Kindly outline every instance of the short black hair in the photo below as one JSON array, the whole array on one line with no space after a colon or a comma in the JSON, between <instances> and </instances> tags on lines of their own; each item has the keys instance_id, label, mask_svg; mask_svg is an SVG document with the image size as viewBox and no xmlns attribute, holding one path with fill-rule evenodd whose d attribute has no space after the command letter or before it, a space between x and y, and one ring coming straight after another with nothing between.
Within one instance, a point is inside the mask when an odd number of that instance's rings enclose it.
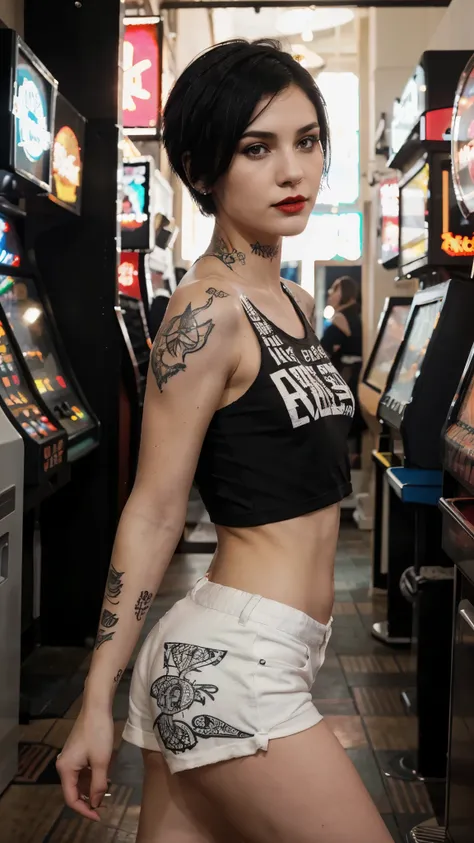
<instances>
[{"instance_id":1,"label":"short black hair","mask_svg":"<svg viewBox=\"0 0 474 843\"><path fill-rule=\"evenodd\" d=\"M215 215L216 209L212 194L203 195L190 184L200 181L209 189L227 170L231 163L237 144L248 125L255 108L263 97L274 96L292 85L297 85L314 105L320 127L320 139L324 157L324 173L329 167L330 143L327 111L324 99L314 79L277 41L269 40L248 41L243 38L224 42L209 49L192 61L177 80L169 96L163 115L163 142L172 168L187 187L204 215ZM185 165L186 157L190 177L188 178Z\"/></svg>"}]
</instances>

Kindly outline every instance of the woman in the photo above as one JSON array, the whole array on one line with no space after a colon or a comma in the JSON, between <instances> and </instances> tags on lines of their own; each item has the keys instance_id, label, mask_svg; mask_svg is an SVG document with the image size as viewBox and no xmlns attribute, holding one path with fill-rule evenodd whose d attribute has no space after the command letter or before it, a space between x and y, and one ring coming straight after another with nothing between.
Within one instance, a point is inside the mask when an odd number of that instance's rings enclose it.
<instances>
[{"instance_id":1,"label":"woman","mask_svg":"<svg viewBox=\"0 0 474 843\"><path fill-rule=\"evenodd\" d=\"M350 430L348 435L351 465L354 468L358 467L361 451L361 435L366 428L358 399L358 385L362 364L362 326L358 301L358 290L356 282L349 276L342 276L335 280L328 292L327 299L328 305L332 306L335 312L331 324L326 330L321 340L321 344L337 370L347 382L354 396L355 404L355 410Z\"/></svg>"},{"instance_id":2,"label":"woman","mask_svg":"<svg viewBox=\"0 0 474 843\"><path fill-rule=\"evenodd\" d=\"M125 738L143 748L145 777L138 843L305 843L309 840L327 843L387 843L391 838L347 756L311 702L310 687L322 662L331 628L334 560L338 534L340 500L351 491L345 438L353 410L353 396L320 347L308 319L314 305L308 293L280 281L281 238L303 232L328 163L328 132L325 105L312 77L274 43L237 41L219 45L197 58L177 80L164 113L164 142L171 164L204 213L215 215L215 233L209 248L176 289L153 349L146 397L138 476L117 532L96 645L80 714L58 764L67 804L86 817L97 820L112 749L112 697L136 643L144 617L173 554L183 526L193 475L218 532L218 548L207 576L152 629L135 665ZM91 766L90 806L81 797L77 774Z\"/></svg>"}]
</instances>

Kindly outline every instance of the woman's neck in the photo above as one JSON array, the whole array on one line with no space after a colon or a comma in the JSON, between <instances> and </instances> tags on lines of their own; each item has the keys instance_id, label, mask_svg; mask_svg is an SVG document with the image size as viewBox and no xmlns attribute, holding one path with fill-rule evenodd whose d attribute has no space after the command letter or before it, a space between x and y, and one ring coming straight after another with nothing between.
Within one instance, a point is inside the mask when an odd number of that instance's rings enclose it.
<instances>
[{"instance_id":1,"label":"woman's neck","mask_svg":"<svg viewBox=\"0 0 474 843\"><path fill-rule=\"evenodd\" d=\"M217 257L230 270L234 272L240 279L251 282L253 288L274 286L280 288L281 238L265 238L259 239L248 233L243 233L216 223L212 239L204 255Z\"/></svg>"}]
</instances>

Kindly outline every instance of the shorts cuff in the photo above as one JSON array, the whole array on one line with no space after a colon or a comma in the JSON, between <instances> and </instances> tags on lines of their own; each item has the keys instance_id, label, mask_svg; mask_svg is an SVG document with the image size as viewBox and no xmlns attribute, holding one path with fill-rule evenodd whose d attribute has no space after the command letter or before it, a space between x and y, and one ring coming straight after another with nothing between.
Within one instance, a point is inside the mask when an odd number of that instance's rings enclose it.
<instances>
[{"instance_id":1,"label":"shorts cuff","mask_svg":"<svg viewBox=\"0 0 474 843\"><path fill-rule=\"evenodd\" d=\"M153 751L160 752L160 748L154 733L150 733L138 728L127 721L122 734L122 738L126 741L140 748Z\"/></svg>"},{"instance_id":2,"label":"shorts cuff","mask_svg":"<svg viewBox=\"0 0 474 843\"><path fill-rule=\"evenodd\" d=\"M314 712L309 713L283 724L279 727L276 727L269 732L268 735L269 740L287 737L304 731L313 727L323 720L323 715L314 707Z\"/></svg>"}]
</instances>

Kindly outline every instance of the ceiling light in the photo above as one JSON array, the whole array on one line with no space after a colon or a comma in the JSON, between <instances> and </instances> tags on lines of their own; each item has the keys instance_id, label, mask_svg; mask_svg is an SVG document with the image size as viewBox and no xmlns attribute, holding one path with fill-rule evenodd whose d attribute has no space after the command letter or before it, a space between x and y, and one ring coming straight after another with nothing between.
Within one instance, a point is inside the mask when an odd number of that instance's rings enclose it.
<instances>
[{"instance_id":1,"label":"ceiling light","mask_svg":"<svg viewBox=\"0 0 474 843\"><path fill-rule=\"evenodd\" d=\"M320 8L312 10L307 8L287 10L279 15L276 22L276 29L280 34L289 35L303 32L309 29L313 32L329 29L346 24L354 19L354 13L353 9L337 8L330 9Z\"/></svg>"}]
</instances>

